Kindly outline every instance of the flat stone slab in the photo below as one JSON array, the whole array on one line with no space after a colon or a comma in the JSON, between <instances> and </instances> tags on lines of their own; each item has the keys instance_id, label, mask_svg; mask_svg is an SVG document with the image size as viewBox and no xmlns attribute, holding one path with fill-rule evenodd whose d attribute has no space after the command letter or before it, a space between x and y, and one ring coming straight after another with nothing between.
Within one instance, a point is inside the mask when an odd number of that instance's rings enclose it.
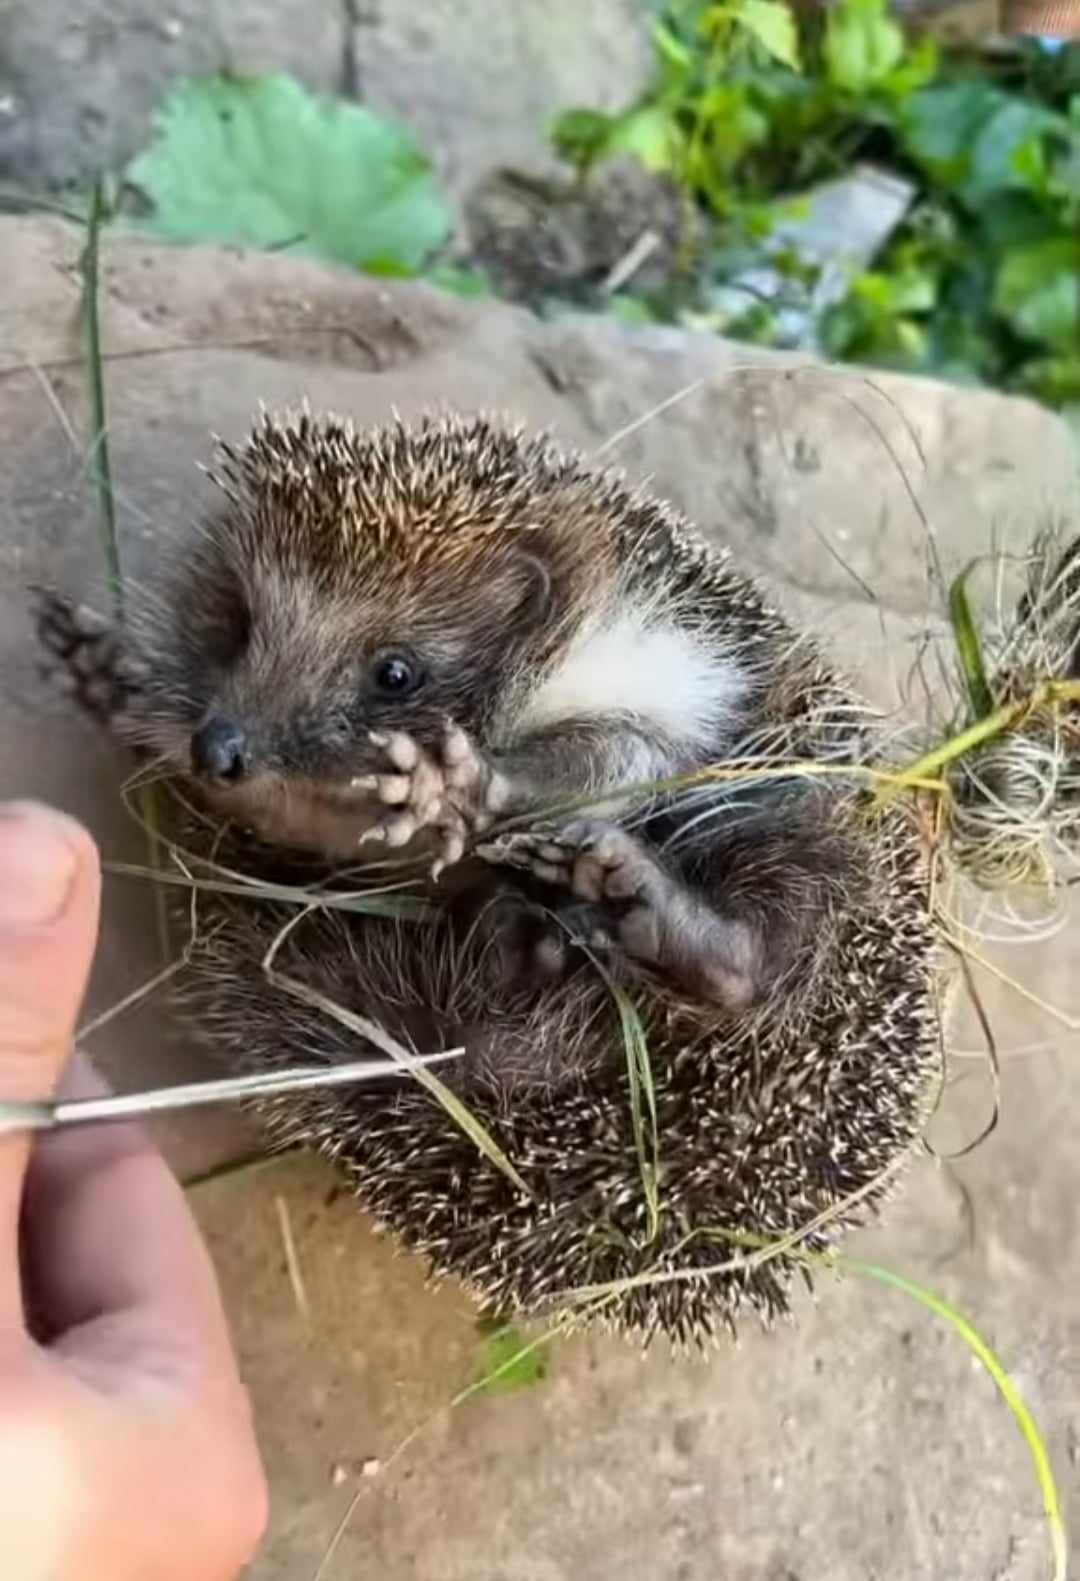
<instances>
[{"instance_id":1,"label":"flat stone slab","mask_svg":"<svg viewBox=\"0 0 1080 1581\"><path fill-rule=\"evenodd\" d=\"M542 1384L438 1412L477 1373L481 1343L458 1290L427 1291L416 1260L396 1257L315 1160L292 1160L196 1188L193 1197L220 1271L271 1474L275 1519L253 1581L311 1578L349 1499L361 1497L326 1581L362 1576L397 1581L739 1581L1042 1581L1050 1569L1032 1465L1013 1421L959 1339L903 1296L857 1278L822 1280L818 1307L803 1302L795 1328L722 1347L708 1363L634 1351L598 1336L557 1345ZM137 580L214 499L200 472L212 433L241 438L260 402L334 408L365 424L441 406L505 410L645 479L760 573L798 618L813 625L880 703L899 706L922 632L943 627L926 575L931 533L946 577L998 541L1020 554L1048 512L1079 521L1076 461L1063 424L1031 403L903 378L828 371L707 338L578 318L546 323L498 303L464 303L417 286L390 286L281 257L162 249L108 237L102 294L110 439L125 575ZM1077 1524L1080 1155L1074 1142L1080 1085L1074 1037L1049 1013L979 972L1002 1063L1000 1126L956 1167L922 1161L864 1250L950 1298L994 1343L1044 1431L1058 1478ZM88 423L79 324L78 233L56 221L0 221L0 794L42 795L87 819L108 856L144 861L143 837L121 807L116 755L38 679L25 591L34 580L102 596L97 510L86 467ZM159 970L152 894L133 880L109 879L93 1007L110 1006ZM206 1070L154 999L110 1023L91 1045L118 1084L134 1086ZM959 1027L940 1147L954 1149L982 1128L991 1100L976 1024ZM176 1118L159 1133L176 1168L188 1175L250 1150L256 1139L235 1114ZM1078 945L1075 930L999 957L1038 999L1077 1015ZM292 1226L307 1297L306 1317L286 1274L281 1210ZM406 1456L386 1464L409 1431L432 1419Z\"/></svg>"}]
</instances>

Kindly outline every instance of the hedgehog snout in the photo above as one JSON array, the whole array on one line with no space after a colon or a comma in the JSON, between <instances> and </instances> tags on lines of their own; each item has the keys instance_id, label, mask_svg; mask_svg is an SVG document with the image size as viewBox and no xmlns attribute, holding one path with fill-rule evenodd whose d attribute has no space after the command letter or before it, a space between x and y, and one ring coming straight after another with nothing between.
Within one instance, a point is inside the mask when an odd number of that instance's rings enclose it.
<instances>
[{"instance_id":1,"label":"hedgehog snout","mask_svg":"<svg viewBox=\"0 0 1080 1581\"><path fill-rule=\"evenodd\" d=\"M239 724L226 716L211 716L192 734L190 746L192 770L200 778L218 784L234 784L245 778L251 768L251 751L247 735Z\"/></svg>"}]
</instances>

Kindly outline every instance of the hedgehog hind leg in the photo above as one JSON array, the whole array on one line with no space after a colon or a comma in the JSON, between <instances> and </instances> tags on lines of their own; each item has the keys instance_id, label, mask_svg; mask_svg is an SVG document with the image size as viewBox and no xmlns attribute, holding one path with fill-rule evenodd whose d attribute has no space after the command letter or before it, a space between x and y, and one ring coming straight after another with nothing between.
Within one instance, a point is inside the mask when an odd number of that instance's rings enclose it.
<instances>
[{"instance_id":1,"label":"hedgehog hind leg","mask_svg":"<svg viewBox=\"0 0 1080 1581\"><path fill-rule=\"evenodd\" d=\"M555 890L567 891L589 909L593 919L590 943L670 980L680 991L729 1011L742 1011L758 994L754 932L740 916L695 894L679 875L668 871L648 846L617 824L585 817L557 829L540 828L503 837L480 849L487 861L519 869Z\"/></svg>"},{"instance_id":2,"label":"hedgehog hind leg","mask_svg":"<svg viewBox=\"0 0 1080 1581\"><path fill-rule=\"evenodd\" d=\"M530 881L527 872L511 872L508 866L494 870L488 882L478 881L454 905L454 928L476 956L476 977L488 983L497 1000L527 998L560 982L582 965L590 951L606 956L614 945L601 907Z\"/></svg>"},{"instance_id":3,"label":"hedgehog hind leg","mask_svg":"<svg viewBox=\"0 0 1080 1581\"><path fill-rule=\"evenodd\" d=\"M127 710L138 688L140 676L135 662L127 652L120 631L106 618L88 606L78 604L51 589L36 587L31 589L35 630L43 656L41 669L54 684L72 697L80 709L102 725L110 728Z\"/></svg>"}]
</instances>

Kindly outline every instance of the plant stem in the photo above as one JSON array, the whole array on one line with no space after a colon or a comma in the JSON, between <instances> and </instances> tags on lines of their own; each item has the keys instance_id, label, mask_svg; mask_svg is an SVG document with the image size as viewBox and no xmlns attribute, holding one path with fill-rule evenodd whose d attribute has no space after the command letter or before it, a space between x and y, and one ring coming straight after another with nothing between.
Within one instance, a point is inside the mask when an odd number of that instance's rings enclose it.
<instances>
[{"instance_id":1,"label":"plant stem","mask_svg":"<svg viewBox=\"0 0 1080 1581\"><path fill-rule=\"evenodd\" d=\"M123 616L123 595L114 498L112 490L99 311L99 245L101 228L108 216L103 179L98 176L91 190L87 224L87 239L79 261L83 289L82 314L93 438L89 458L99 503L99 526L105 562L106 578L117 620Z\"/></svg>"},{"instance_id":2,"label":"plant stem","mask_svg":"<svg viewBox=\"0 0 1080 1581\"><path fill-rule=\"evenodd\" d=\"M1017 724L1028 712L1052 702L1080 702L1080 682L1046 681L1025 698L1002 706L924 755L895 775L895 783L879 791L879 799L886 799L900 789L910 787L912 782L937 778L945 766Z\"/></svg>"}]
</instances>

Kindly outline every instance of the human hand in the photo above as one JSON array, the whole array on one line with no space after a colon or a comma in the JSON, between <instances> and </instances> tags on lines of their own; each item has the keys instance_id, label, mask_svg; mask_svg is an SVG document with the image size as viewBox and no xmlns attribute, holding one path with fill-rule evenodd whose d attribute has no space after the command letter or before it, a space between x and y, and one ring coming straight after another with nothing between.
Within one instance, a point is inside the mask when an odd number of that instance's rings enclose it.
<instances>
[{"instance_id":1,"label":"human hand","mask_svg":"<svg viewBox=\"0 0 1080 1581\"><path fill-rule=\"evenodd\" d=\"M0 1571L12 1581L233 1581L256 1547L266 1519L266 1492L246 1394L239 1380L211 1265L175 1178L134 1126L112 1124L44 1135L32 1144L23 1136L0 1138ZM96 940L99 898L98 852L84 829L56 812L26 803L0 805L0 1099L36 1099L53 1093L64 1070ZM84 1093L95 1084L88 1067L72 1067L65 1090Z\"/></svg>"}]
</instances>

